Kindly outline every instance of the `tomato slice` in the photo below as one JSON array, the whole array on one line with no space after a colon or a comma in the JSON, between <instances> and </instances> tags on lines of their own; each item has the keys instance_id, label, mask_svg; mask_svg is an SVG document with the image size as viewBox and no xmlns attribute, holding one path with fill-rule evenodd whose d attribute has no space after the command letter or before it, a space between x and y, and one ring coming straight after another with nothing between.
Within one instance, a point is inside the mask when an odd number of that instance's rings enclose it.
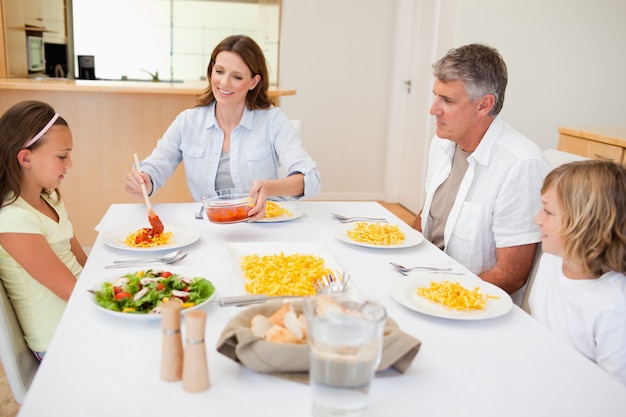
<instances>
[{"instance_id":1,"label":"tomato slice","mask_svg":"<svg viewBox=\"0 0 626 417\"><path fill-rule=\"evenodd\" d=\"M123 292L123 291L115 294L114 299L117 300L129 299L131 298L131 294L127 292Z\"/></svg>"}]
</instances>

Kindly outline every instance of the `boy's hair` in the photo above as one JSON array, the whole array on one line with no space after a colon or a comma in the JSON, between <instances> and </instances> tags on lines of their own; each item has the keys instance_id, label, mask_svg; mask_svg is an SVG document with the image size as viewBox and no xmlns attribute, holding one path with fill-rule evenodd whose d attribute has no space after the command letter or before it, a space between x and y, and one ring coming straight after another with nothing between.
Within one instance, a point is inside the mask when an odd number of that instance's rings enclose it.
<instances>
[{"instance_id":1,"label":"boy's hair","mask_svg":"<svg viewBox=\"0 0 626 417\"><path fill-rule=\"evenodd\" d=\"M560 233L564 243L563 256L564 260L570 259L580 263L584 271L598 277L607 272L612 271L626 273L626 167L613 162L597 160L588 160L569 163L556 168L548 174L544 181L541 192L543 194L554 187L562 214Z\"/></svg>"}]
</instances>

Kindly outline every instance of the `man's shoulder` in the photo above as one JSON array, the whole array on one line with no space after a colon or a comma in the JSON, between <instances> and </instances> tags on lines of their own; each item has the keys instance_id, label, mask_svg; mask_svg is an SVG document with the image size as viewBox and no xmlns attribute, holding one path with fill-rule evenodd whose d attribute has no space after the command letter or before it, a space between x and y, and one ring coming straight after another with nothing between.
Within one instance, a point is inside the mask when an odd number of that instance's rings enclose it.
<instances>
[{"instance_id":1,"label":"man's shoulder","mask_svg":"<svg viewBox=\"0 0 626 417\"><path fill-rule=\"evenodd\" d=\"M509 124L503 121L502 122L502 128L498 136L494 142L494 149L509 153L517 159L533 159L542 158L543 152L537 143L514 128Z\"/></svg>"}]
</instances>

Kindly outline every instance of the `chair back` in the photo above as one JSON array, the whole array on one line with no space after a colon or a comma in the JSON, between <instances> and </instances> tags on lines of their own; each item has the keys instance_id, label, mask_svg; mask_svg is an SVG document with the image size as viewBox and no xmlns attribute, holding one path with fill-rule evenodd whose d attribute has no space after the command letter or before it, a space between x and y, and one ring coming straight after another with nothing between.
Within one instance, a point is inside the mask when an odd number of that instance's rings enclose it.
<instances>
[{"instance_id":1,"label":"chair back","mask_svg":"<svg viewBox=\"0 0 626 417\"><path fill-rule=\"evenodd\" d=\"M538 268L542 253L542 244L543 243L539 242L536 251L532 266L531 271L528 278L524 295L522 300L521 307L526 313L531 314L531 310L529 306L528 301L532 288Z\"/></svg>"},{"instance_id":2,"label":"chair back","mask_svg":"<svg viewBox=\"0 0 626 417\"><path fill-rule=\"evenodd\" d=\"M297 130L299 139L302 140L302 120L292 119L292 123L296 129Z\"/></svg>"},{"instance_id":3,"label":"chair back","mask_svg":"<svg viewBox=\"0 0 626 417\"><path fill-rule=\"evenodd\" d=\"M0 279L0 357L14 398L17 403L21 404L38 369L39 362L27 345L24 338L22 329L20 325L11 302L6 292L2 282Z\"/></svg>"},{"instance_id":4,"label":"chair back","mask_svg":"<svg viewBox=\"0 0 626 417\"><path fill-rule=\"evenodd\" d=\"M555 149L547 149L543 151L544 155L550 164L553 169L563 164L576 161L586 160L590 159L583 156L567 152L562 151Z\"/></svg>"}]
</instances>

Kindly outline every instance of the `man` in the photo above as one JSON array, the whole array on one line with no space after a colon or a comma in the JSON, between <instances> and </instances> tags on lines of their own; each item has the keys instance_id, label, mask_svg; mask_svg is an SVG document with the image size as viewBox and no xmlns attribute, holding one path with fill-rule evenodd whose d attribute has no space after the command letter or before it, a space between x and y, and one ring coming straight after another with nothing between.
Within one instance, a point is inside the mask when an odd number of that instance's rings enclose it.
<instances>
[{"instance_id":1,"label":"man","mask_svg":"<svg viewBox=\"0 0 626 417\"><path fill-rule=\"evenodd\" d=\"M436 117L436 135L430 146L428 171L426 181L426 200L423 208L416 218L413 227L422 232L426 238L483 279L500 287L512 295L518 305L524 293L512 294L525 287L540 237L539 230L532 220L541 208L540 191L542 182L550 167L536 144L516 131L498 116L503 104L507 80L507 67L497 50L484 45L472 44L451 50L433 66L435 79L433 90L435 98L429 113Z\"/></svg>"}]
</instances>

